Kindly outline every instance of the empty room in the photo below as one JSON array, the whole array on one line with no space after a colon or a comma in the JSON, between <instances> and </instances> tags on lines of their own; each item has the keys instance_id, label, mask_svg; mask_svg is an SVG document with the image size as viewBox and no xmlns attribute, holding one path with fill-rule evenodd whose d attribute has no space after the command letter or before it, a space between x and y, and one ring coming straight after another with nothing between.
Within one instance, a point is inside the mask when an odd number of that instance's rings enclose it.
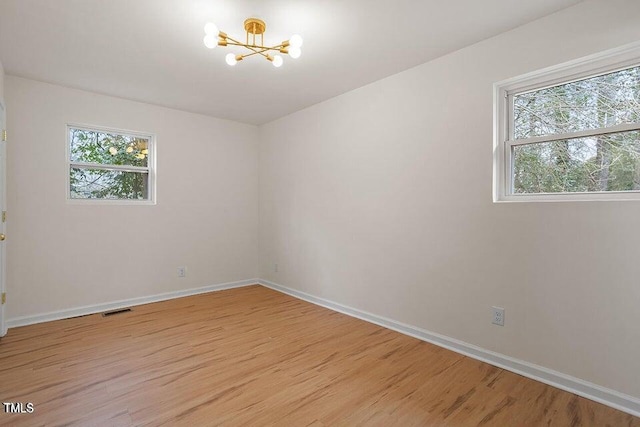
<instances>
[{"instance_id":1,"label":"empty room","mask_svg":"<svg viewBox=\"0 0 640 427\"><path fill-rule=\"evenodd\" d=\"M0 426L266 426L640 426L640 264L638 256L640 201L640 1L634 0L297 0L0 0Z\"/></svg>"}]
</instances>

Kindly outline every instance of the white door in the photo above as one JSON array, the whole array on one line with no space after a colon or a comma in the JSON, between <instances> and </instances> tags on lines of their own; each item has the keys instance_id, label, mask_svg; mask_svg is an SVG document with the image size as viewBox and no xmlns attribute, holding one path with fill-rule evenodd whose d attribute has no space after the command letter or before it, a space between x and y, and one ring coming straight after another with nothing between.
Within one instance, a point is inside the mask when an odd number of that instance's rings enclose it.
<instances>
[{"instance_id":1,"label":"white door","mask_svg":"<svg viewBox=\"0 0 640 427\"><path fill-rule=\"evenodd\" d=\"M6 260L5 239L5 220L6 218L5 211L6 155L6 133L5 129L6 117L6 113L4 103L0 99L0 217L0 299L0 336L4 336L7 331L5 319L5 305L6 299L5 294Z\"/></svg>"}]
</instances>

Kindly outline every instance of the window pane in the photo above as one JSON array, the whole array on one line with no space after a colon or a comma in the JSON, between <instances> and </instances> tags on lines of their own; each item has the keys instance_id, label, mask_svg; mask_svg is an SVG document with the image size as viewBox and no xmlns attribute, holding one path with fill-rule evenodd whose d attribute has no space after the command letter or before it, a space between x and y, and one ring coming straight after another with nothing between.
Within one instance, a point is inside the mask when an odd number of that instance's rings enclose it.
<instances>
[{"instance_id":1,"label":"window pane","mask_svg":"<svg viewBox=\"0 0 640 427\"><path fill-rule=\"evenodd\" d=\"M148 163L149 144L149 140L146 138L113 133L109 133L69 128L70 152L70 160L73 162L81 162L111 165L123 165L147 167Z\"/></svg>"},{"instance_id":2,"label":"window pane","mask_svg":"<svg viewBox=\"0 0 640 427\"><path fill-rule=\"evenodd\" d=\"M640 130L585 138L578 138L534 144L513 146L514 176L514 184L513 193L518 194L609 191L619 191L640 190Z\"/></svg>"},{"instance_id":3,"label":"window pane","mask_svg":"<svg viewBox=\"0 0 640 427\"><path fill-rule=\"evenodd\" d=\"M148 199L148 173L118 171L95 169L75 168L71 168L70 173L70 194L72 199L117 199L144 200Z\"/></svg>"},{"instance_id":4,"label":"window pane","mask_svg":"<svg viewBox=\"0 0 640 427\"><path fill-rule=\"evenodd\" d=\"M640 122L640 66L629 69L514 96L514 137L518 139L609 127L621 124Z\"/></svg>"}]
</instances>

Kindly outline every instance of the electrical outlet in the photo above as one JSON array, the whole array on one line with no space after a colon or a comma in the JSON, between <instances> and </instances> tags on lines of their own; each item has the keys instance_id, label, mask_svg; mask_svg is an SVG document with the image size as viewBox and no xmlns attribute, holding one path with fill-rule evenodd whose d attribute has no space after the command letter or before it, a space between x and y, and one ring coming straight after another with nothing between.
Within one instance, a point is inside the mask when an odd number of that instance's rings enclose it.
<instances>
[{"instance_id":1,"label":"electrical outlet","mask_svg":"<svg viewBox=\"0 0 640 427\"><path fill-rule=\"evenodd\" d=\"M274 265L274 272L276 272L276 274L279 270L278 265L276 262Z\"/></svg>"},{"instance_id":2,"label":"electrical outlet","mask_svg":"<svg viewBox=\"0 0 640 427\"><path fill-rule=\"evenodd\" d=\"M179 278L183 278L186 277L186 267L178 267L177 270L177 275Z\"/></svg>"},{"instance_id":3,"label":"electrical outlet","mask_svg":"<svg viewBox=\"0 0 640 427\"><path fill-rule=\"evenodd\" d=\"M492 324L494 324L500 326L504 326L505 309L500 307L497 307L493 306L492 309Z\"/></svg>"}]
</instances>

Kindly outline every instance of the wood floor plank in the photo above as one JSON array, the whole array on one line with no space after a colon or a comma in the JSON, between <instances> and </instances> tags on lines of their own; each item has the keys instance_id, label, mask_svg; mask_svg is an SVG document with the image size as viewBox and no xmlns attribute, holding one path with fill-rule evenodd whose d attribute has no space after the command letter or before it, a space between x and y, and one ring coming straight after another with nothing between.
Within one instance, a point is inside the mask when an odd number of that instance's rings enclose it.
<instances>
[{"instance_id":1,"label":"wood floor plank","mask_svg":"<svg viewBox=\"0 0 640 427\"><path fill-rule=\"evenodd\" d=\"M134 307L131 312L105 317L93 315L11 329L0 341L0 397L3 402L33 402L34 414L0 414L0 425L101 425L118 426L141 425L276 425L315 426L392 425L513 426L531 425L640 426L638 418L405 335L319 307L256 285Z\"/></svg>"}]
</instances>

